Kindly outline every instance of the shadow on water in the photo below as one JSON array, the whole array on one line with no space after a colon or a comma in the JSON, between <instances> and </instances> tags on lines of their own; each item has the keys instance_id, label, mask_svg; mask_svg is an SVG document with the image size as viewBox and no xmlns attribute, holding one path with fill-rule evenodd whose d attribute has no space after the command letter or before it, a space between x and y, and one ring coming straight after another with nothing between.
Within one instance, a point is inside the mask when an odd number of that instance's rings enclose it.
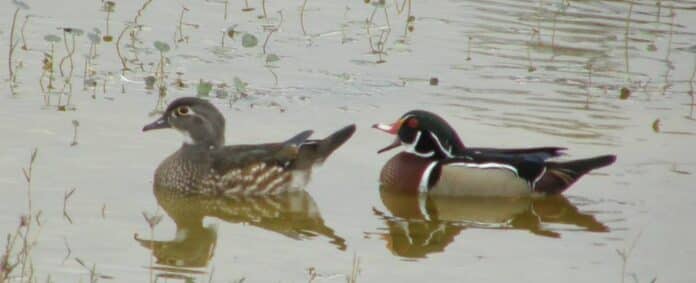
<instances>
[{"instance_id":1,"label":"shadow on water","mask_svg":"<svg viewBox=\"0 0 696 283\"><path fill-rule=\"evenodd\" d=\"M206 267L214 255L218 239L217 227L213 225L204 225L202 220L206 217L214 217L229 223L240 223L281 234L292 239L301 240L325 237L338 249L343 251L347 248L344 238L337 235L332 228L328 227L324 222L317 206L310 194L304 191L268 196L244 196L221 198L212 196L175 194L168 190L155 188L155 195L158 203L174 221L176 225L176 232L171 240L154 240L142 239L136 235L134 239L147 249L151 249L156 259L156 263L163 266L155 269L167 271L192 272L188 268L195 268ZM159 277L168 277L166 274Z\"/></svg>"},{"instance_id":2,"label":"shadow on water","mask_svg":"<svg viewBox=\"0 0 696 283\"><path fill-rule=\"evenodd\" d=\"M444 197L429 195L407 195L380 190L380 195L383 203L391 215L373 208L374 215L384 222L384 227L377 234L387 243L386 247L395 255L407 258L426 258L429 254L444 252L460 232L468 228L503 230L526 230L537 236L553 238L561 238L561 231L547 226L551 224L571 225L582 231L597 232L609 232L609 227L599 221L592 215L583 213L565 197L561 195L542 198L516 198Z\"/></svg>"}]
</instances>

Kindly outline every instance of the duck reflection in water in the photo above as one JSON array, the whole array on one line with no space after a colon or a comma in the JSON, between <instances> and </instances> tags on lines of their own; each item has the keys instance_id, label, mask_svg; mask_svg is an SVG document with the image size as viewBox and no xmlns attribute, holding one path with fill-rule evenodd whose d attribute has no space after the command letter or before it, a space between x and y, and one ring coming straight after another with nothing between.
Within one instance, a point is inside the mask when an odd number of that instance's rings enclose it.
<instances>
[{"instance_id":1,"label":"duck reflection in water","mask_svg":"<svg viewBox=\"0 0 696 283\"><path fill-rule=\"evenodd\" d=\"M595 219L592 215L583 213L564 196L558 195L541 198L507 198L461 197L403 194L381 189L380 194L383 203L391 215L373 208L374 214L384 222L386 227L376 234L387 242L387 248L396 255L408 258L424 258L429 254L443 252L461 231L468 228L511 230L526 230L538 236L561 238L560 230L545 226L553 224L575 225L579 230L595 232L608 232L609 228Z\"/></svg>"},{"instance_id":2,"label":"duck reflection in water","mask_svg":"<svg viewBox=\"0 0 696 283\"><path fill-rule=\"evenodd\" d=\"M174 193L170 190L155 188L155 195L159 204L173 220L176 225L176 233L172 240L163 241L142 239L136 235L136 240L144 247L152 250L158 264L179 268L194 268L205 267L213 256L218 238L216 226L203 226L204 217L214 217L230 223L241 223L281 234L290 238L298 240L325 237L339 250L346 250L345 240L324 223L317 206L310 194L303 190L301 191L265 196L230 196L226 198L196 194L186 194Z\"/></svg>"}]
</instances>

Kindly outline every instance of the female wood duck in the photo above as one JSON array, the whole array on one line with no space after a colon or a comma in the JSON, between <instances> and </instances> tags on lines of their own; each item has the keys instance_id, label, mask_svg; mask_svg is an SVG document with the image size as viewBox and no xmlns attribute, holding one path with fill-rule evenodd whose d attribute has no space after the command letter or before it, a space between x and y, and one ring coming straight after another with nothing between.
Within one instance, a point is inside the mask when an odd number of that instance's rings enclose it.
<instances>
[{"instance_id":1,"label":"female wood duck","mask_svg":"<svg viewBox=\"0 0 696 283\"><path fill-rule=\"evenodd\" d=\"M324 139L318 140L307 140L313 131L304 131L282 143L224 146L225 118L209 101L192 97L184 97L172 101L160 118L144 127L143 131L172 128L182 133L185 140L180 149L161 162L155 172L154 179L154 187L162 187L182 193L197 193L211 195L267 195L302 190L309 180L312 167L320 164L335 150L349 139L355 131L355 125L346 126Z\"/></svg>"},{"instance_id":2,"label":"female wood duck","mask_svg":"<svg viewBox=\"0 0 696 283\"><path fill-rule=\"evenodd\" d=\"M416 109L405 114L392 125L376 124L372 127L396 136L395 142L377 152L381 153L404 144L406 149L389 160L382 169L380 176L381 185L387 189L413 193L426 192L433 194L469 196L512 196L560 194L581 177L591 170L612 164L617 158L613 155L605 155L592 158L560 162L547 160L552 157L560 156L565 148L555 147L546 147L514 149L478 148L467 148L461 141L456 132L444 119L433 113Z\"/></svg>"}]
</instances>

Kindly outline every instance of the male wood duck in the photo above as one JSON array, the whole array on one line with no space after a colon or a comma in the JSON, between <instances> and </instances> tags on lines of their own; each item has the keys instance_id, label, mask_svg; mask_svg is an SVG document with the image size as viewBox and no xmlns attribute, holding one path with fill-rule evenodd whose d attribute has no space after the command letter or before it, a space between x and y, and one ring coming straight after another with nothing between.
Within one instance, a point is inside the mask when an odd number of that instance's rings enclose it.
<instances>
[{"instance_id":1,"label":"male wood duck","mask_svg":"<svg viewBox=\"0 0 696 283\"><path fill-rule=\"evenodd\" d=\"M586 173L592 170L612 164L617 158L613 155L604 155L592 158L567 161L551 161L547 159L562 155L565 148L557 147L547 147L512 149L482 148L469 148L464 146L455 130L442 118L433 113L421 110L415 110L406 113L393 124L376 124L372 127L396 136L395 142L377 152L380 153L403 145L406 149L389 160L382 169L380 176L381 185L386 189L414 193L425 192L433 194L467 196L506 196L549 195L560 194Z\"/></svg>"},{"instance_id":2,"label":"male wood duck","mask_svg":"<svg viewBox=\"0 0 696 283\"><path fill-rule=\"evenodd\" d=\"M183 97L172 101L160 118L144 127L143 131L172 128L183 134L184 142L180 149L161 162L154 174L154 186L184 193L196 193L210 195L267 195L302 190L308 181L312 167L321 164L329 155L350 138L355 131L355 125L349 125L321 140L308 140L313 131L304 131L284 142L274 143L224 146L225 118L208 100L191 97Z\"/></svg>"}]
</instances>

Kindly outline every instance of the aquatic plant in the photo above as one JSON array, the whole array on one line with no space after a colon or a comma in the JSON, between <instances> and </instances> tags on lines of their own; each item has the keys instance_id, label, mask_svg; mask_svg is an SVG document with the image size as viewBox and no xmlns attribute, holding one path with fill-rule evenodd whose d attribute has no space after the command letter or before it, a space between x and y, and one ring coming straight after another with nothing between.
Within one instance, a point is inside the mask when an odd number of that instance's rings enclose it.
<instances>
[{"instance_id":1,"label":"aquatic plant","mask_svg":"<svg viewBox=\"0 0 696 283\"><path fill-rule=\"evenodd\" d=\"M207 81L205 81L202 79L200 79L196 89L197 89L197 94L199 97L202 96L208 96L212 89L212 83Z\"/></svg>"},{"instance_id":2,"label":"aquatic plant","mask_svg":"<svg viewBox=\"0 0 696 283\"><path fill-rule=\"evenodd\" d=\"M179 72L177 71L176 73L177 77L173 83L172 83L175 87L180 89L188 87L182 78L183 72Z\"/></svg>"},{"instance_id":3,"label":"aquatic plant","mask_svg":"<svg viewBox=\"0 0 696 283\"><path fill-rule=\"evenodd\" d=\"M84 261L77 257L76 256L75 261L79 263L88 273L89 271L89 282L92 283L97 283L99 279L114 279L114 277L103 274L97 272L97 268L96 263L92 263L91 267L87 265Z\"/></svg>"},{"instance_id":4,"label":"aquatic plant","mask_svg":"<svg viewBox=\"0 0 696 283\"><path fill-rule=\"evenodd\" d=\"M102 38L104 42L110 42L113 40L113 36L110 35L110 20L111 12L112 14L115 10L115 2L113 1L104 1L103 4L102 10L106 12L106 25L105 34Z\"/></svg>"},{"instance_id":5,"label":"aquatic plant","mask_svg":"<svg viewBox=\"0 0 696 283\"><path fill-rule=\"evenodd\" d=\"M145 220L148 224L150 231L150 239L154 239L154 230L156 226L160 223L162 219L162 215L157 212L156 211L153 215L143 210L142 214ZM154 282L153 280L154 278L153 273L154 267L153 269L154 264L153 259L154 255L151 254L149 262L149 269L150 273L149 274L150 282ZM150 250L152 254L155 251L154 244L155 241L150 241ZM137 233L133 236L137 239L138 237Z\"/></svg>"},{"instance_id":6,"label":"aquatic plant","mask_svg":"<svg viewBox=\"0 0 696 283\"><path fill-rule=\"evenodd\" d=\"M88 86L96 86L96 80L92 77L97 74L92 68L92 61L97 55L97 46L101 41L101 32L98 28L94 28L92 32L87 33L87 37L90 43L88 52L85 56L85 63L83 73L83 91L86 91ZM93 98L95 96L93 92Z\"/></svg>"},{"instance_id":7,"label":"aquatic plant","mask_svg":"<svg viewBox=\"0 0 696 283\"><path fill-rule=\"evenodd\" d=\"M17 0L13 0L13 3L16 7L14 14L13 12L12 23L10 29L9 47L8 54L8 65L9 83L12 95L16 95L15 91L16 75L14 71L13 55L17 44L14 37L15 33L16 20L20 10L28 10L29 6L22 1Z\"/></svg>"},{"instance_id":8,"label":"aquatic plant","mask_svg":"<svg viewBox=\"0 0 696 283\"><path fill-rule=\"evenodd\" d=\"M76 46L76 36L80 36L85 33L80 29L65 27L67 28L63 28L63 39L65 46L67 54L60 60L59 67L60 72L64 82L63 87L60 93L58 104L59 110L64 111L71 105L72 91L72 78L74 69L74 65L73 56L75 52ZM67 59L70 67L67 76L63 69L63 65L66 61ZM66 87L68 88L67 93L67 100L65 105L62 105L61 102L63 94L66 93ZM68 36L70 34L71 44L68 43Z\"/></svg>"},{"instance_id":9,"label":"aquatic plant","mask_svg":"<svg viewBox=\"0 0 696 283\"><path fill-rule=\"evenodd\" d=\"M258 39L253 35L249 33L244 33L242 37L242 46L246 48L248 48L255 47L258 43Z\"/></svg>"},{"instance_id":10,"label":"aquatic plant","mask_svg":"<svg viewBox=\"0 0 696 283\"><path fill-rule=\"evenodd\" d=\"M244 0L245 4L244 8L242 8L243 13L244 12L248 12L253 11L256 9L251 7L250 8L248 1L249 0Z\"/></svg>"},{"instance_id":11,"label":"aquatic plant","mask_svg":"<svg viewBox=\"0 0 696 283\"><path fill-rule=\"evenodd\" d=\"M187 42L188 44L188 36L184 36L183 31L183 19L185 12L188 12L189 10L187 7L182 5L182 9L180 13L179 19L177 27L178 38L175 42Z\"/></svg>"},{"instance_id":12,"label":"aquatic plant","mask_svg":"<svg viewBox=\"0 0 696 283\"><path fill-rule=\"evenodd\" d=\"M26 27L29 20L32 15L26 15L21 27L20 28L20 33L22 44L21 50L28 51L29 49L26 41L25 30Z\"/></svg>"},{"instance_id":13,"label":"aquatic plant","mask_svg":"<svg viewBox=\"0 0 696 283\"><path fill-rule=\"evenodd\" d=\"M370 15L366 21L366 28L368 39L368 41L372 54L378 54L378 60L374 63L381 64L386 62L382 56L386 54L385 50L386 42L388 39L391 32L391 27L387 10L386 9L386 5L384 0L379 0L375 2L371 2L373 6L373 9ZM378 9L383 9L386 26L381 28L380 29L381 33L376 44L373 42L372 27L374 24L374 20Z\"/></svg>"},{"instance_id":14,"label":"aquatic plant","mask_svg":"<svg viewBox=\"0 0 696 283\"><path fill-rule=\"evenodd\" d=\"M225 44L225 38L226 36L230 38L230 39L234 39L234 37L236 34L237 33L235 29L237 25L234 25L222 30L221 45L221 47L224 48Z\"/></svg>"},{"instance_id":15,"label":"aquatic plant","mask_svg":"<svg viewBox=\"0 0 696 283\"><path fill-rule=\"evenodd\" d=\"M69 198L73 195L76 190L76 188L72 188L68 191L67 189L64 193L63 204L63 216L70 224L74 224L73 223L72 219L68 212L68 202Z\"/></svg>"},{"instance_id":16,"label":"aquatic plant","mask_svg":"<svg viewBox=\"0 0 696 283\"><path fill-rule=\"evenodd\" d=\"M73 140L70 145L72 146L76 146L78 144L77 139L78 129L79 125L80 125L78 120L73 120L72 123L74 131L73 138Z\"/></svg>"},{"instance_id":17,"label":"aquatic plant","mask_svg":"<svg viewBox=\"0 0 696 283\"><path fill-rule=\"evenodd\" d=\"M221 99L229 97L229 92L227 91L228 85L224 82L220 82L222 83L217 84L215 90L215 95L217 98L221 98Z\"/></svg>"},{"instance_id":18,"label":"aquatic plant","mask_svg":"<svg viewBox=\"0 0 696 283\"><path fill-rule=\"evenodd\" d=\"M303 0L303 3L300 10L300 24L303 34L304 35L306 36L307 34L304 23L304 15L307 3L308 0Z\"/></svg>"},{"instance_id":19,"label":"aquatic plant","mask_svg":"<svg viewBox=\"0 0 696 283\"><path fill-rule=\"evenodd\" d=\"M166 43L159 41L155 41L153 45L158 50L160 55L160 59L156 69L155 77L157 78L158 84L158 100L154 111L164 111L164 97L165 99L167 89L165 79L165 74L164 67L166 63L164 54L170 50L170 46Z\"/></svg>"},{"instance_id":20,"label":"aquatic plant","mask_svg":"<svg viewBox=\"0 0 696 283\"><path fill-rule=\"evenodd\" d=\"M44 101L46 106L50 106L50 92L55 88L53 84L54 78L55 80L54 68L55 44L60 41L60 37L50 34L43 37L45 41L49 42L50 46L50 53L44 53L44 58L42 62L42 73L39 80L39 83L44 94ZM48 76L48 86L44 89L43 81L47 74Z\"/></svg>"}]
</instances>

